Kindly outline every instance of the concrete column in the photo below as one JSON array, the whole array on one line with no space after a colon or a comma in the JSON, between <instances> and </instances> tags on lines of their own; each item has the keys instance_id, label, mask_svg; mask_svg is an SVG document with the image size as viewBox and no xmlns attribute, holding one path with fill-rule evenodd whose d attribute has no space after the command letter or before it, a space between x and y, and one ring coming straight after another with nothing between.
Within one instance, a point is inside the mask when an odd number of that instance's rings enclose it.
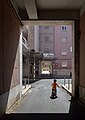
<instances>
[{"instance_id":1,"label":"concrete column","mask_svg":"<svg viewBox=\"0 0 85 120\"><path fill-rule=\"evenodd\" d=\"M41 75L41 61L39 59L39 75Z\"/></svg>"},{"instance_id":2,"label":"concrete column","mask_svg":"<svg viewBox=\"0 0 85 120\"><path fill-rule=\"evenodd\" d=\"M80 10L80 16L82 16L85 11L85 2L84 2Z\"/></svg>"},{"instance_id":3,"label":"concrete column","mask_svg":"<svg viewBox=\"0 0 85 120\"><path fill-rule=\"evenodd\" d=\"M83 7L81 10L82 13L80 17L80 31L81 29L80 34L80 74L79 87L79 97L80 101L84 103L85 105L85 4L81 7Z\"/></svg>"},{"instance_id":4,"label":"concrete column","mask_svg":"<svg viewBox=\"0 0 85 120\"><path fill-rule=\"evenodd\" d=\"M36 52L39 51L39 26L35 26L34 29L34 48Z\"/></svg>"},{"instance_id":5,"label":"concrete column","mask_svg":"<svg viewBox=\"0 0 85 120\"><path fill-rule=\"evenodd\" d=\"M19 44L20 50L19 48L20 52L20 98L22 95L22 72L23 74L22 67L22 29L20 27L20 35Z\"/></svg>"},{"instance_id":6,"label":"concrete column","mask_svg":"<svg viewBox=\"0 0 85 120\"><path fill-rule=\"evenodd\" d=\"M75 30L74 26L74 22L73 21L72 28L72 96L75 96L75 42L74 37L75 39L74 32L74 28Z\"/></svg>"}]
</instances>

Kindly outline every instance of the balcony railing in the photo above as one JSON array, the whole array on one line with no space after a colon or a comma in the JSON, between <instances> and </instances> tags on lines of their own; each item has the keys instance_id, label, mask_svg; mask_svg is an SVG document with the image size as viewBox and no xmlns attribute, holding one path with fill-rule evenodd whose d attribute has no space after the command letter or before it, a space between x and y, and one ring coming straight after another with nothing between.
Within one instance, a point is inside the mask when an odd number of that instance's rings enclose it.
<instances>
[{"instance_id":1,"label":"balcony railing","mask_svg":"<svg viewBox=\"0 0 85 120\"><path fill-rule=\"evenodd\" d=\"M68 79L64 78L64 85L67 90L71 93L72 93L72 79Z\"/></svg>"}]
</instances>

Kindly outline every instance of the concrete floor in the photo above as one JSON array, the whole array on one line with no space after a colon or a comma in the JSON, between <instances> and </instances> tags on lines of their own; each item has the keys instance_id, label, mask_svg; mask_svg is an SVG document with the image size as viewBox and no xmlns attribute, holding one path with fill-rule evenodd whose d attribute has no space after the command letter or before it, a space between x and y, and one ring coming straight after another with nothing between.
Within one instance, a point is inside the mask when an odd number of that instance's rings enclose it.
<instances>
[{"instance_id":1,"label":"concrete floor","mask_svg":"<svg viewBox=\"0 0 85 120\"><path fill-rule=\"evenodd\" d=\"M8 113L10 114L4 114L0 119L1 120L55 120L53 119L58 120L85 120L85 108L83 104L82 104L78 101L70 96L64 89L60 88L59 87L57 92L58 98L54 99L50 99L51 91L51 86L52 80L41 80L32 84L32 88L26 92L22 98L16 103ZM62 84L62 80L58 80L59 85L61 86ZM70 100L72 101L69 101Z\"/></svg>"},{"instance_id":2,"label":"concrete floor","mask_svg":"<svg viewBox=\"0 0 85 120\"><path fill-rule=\"evenodd\" d=\"M22 100L23 101L18 101L20 102L13 107L15 108L12 108L11 112L14 113L68 113L69 111L70 105L70 101L68 101L72 98L71 97L65 90L60 87L60 88L57 89L57 94L58 98L54 99L50 99L51 91L51 85L53 81L52 79L43 79L41 80L36 82L30 85L32 85L32 88L28 91L26 95ZM61 83L62 85L63 83L63 81L61 80L56 81L58 82L61 87Z\"/></svg>"}]
</instances>

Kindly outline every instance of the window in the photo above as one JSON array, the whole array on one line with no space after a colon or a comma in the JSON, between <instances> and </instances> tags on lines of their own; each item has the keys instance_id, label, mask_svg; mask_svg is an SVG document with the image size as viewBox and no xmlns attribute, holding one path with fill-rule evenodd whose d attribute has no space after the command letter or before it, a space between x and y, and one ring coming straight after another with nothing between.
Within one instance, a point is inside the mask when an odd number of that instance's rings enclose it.
<instances>
[{"instance_id":1,"label":"window","mask_svg":"<svg viewBox=\"0 0 85 120\"><path fill-rule=\"evenodd\" d=\"M49 41L49 36L45 36L45 43L48 43Z\"/></svg>"},{"instance_id":2,"label":"window","mask_svg":"<svg viewBox=\"0 0 85 120\"><path fill-rule=\"evenodd\" d=\"M49 53L49 48L44 48L44 53Z\"/></svg>"},{"instance_id":3,"label":"window","mask_svg":"<svg viewBox=\"0 0 85 120\"><path fill-rule=\"evenodd\" d=\"M43 28L48 29L49 29L49 26L46 26Z\"/></svg>"},{"instance_id":4,"label":"window","mask_svg":"<svg viewBox=\"0 0 85 120\"><path fill-rule=\"evenodd\" d=\"M61 31L67 31L67 27L68 26L64 25L61 27Z\"/></svg>"},{"instance_id":5,"label":"window","mask_svg":"<svg viewBox=\"0 0 85 120\"><path fill-rule=\"evenodd\" d=\"M62 49L61 54L63 55L67 55L67 49Z\"/></svg>"},{"instance_id":6,"label":"window","mask_svg":"<svg viewBox=\"0 0 85 120\"><path fill-rule=\"evenodd\" d=\"M53 53L53 49L50 49L49 52L52 53Z\"/></svg>"},{"instance_id":7,"label":"window","mask_svg":"<svg viewBox=\"0 0 85 120\"><path fill-rule=\"evenodd\" d=\"M67 61L62 61L62 67L67 67Z\"/></svg>"},{"instance_id":8,"label":"window","mask_svg":"<svg viewBox=\"0 0 85 120\"><path fill-rule=\"evenodd\" d=\"M68 38L64 37L60 40L63 40L60 42L65 43L67 42L67 39Z\"/></svg>"}]
</instances>

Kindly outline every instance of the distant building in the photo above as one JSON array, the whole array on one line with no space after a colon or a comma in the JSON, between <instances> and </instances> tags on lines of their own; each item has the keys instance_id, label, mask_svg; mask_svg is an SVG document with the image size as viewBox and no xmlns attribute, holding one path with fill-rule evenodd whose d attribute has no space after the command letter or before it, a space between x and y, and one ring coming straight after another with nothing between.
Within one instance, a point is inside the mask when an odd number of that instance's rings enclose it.
<instances>
[{"instance_id":1,"label":"distant building","mask_svg":"<svg viewBox=\"0 0 85 120\"><path fill-rule=\"evenodd\" d=\"M55 38L54 33L54 27L52 26L39 26L39 51L43 52L43 56L44 56L42 61L41 64L41 74L45 73L44 74L46 73L51 74L53 73L53 71L52 66L54 58L54 40L55 40L54 36Z\"/></svg>"},{"instance_id":2,"label":"distant building","mask_svg":"<svg viewBox=\"0 0 85 120\"><path fill-rule=\"evenodd\" d=\"M40 68L41 64L40 63L42 62L40 62L43 56L41 52L40 54L39 47L39 26L29 26L29 44L30 58L29 62L30 68L30 79L39 79L39 75L41 74L41 66Z\"/></svg>"},{"instance_id":3,"label":"distant building","mask_svg":"<svg viewBox=\"0 0 85 120\"><path fill-rule=\"evenodd\" d=\"M54 53L56 58L55 63L55 68L54 70L57 75L70 75L72 66L72 26L70 25L58 25L56 26L55 27L55 38L54 47L55 51Z\"/></svg>"},{"instance_id":4,"label":"distant building","mask_svg":"<svg viewBox=\"0 0 85 120\"><path fill-rule=\"evenodd\" d=\"M42 63L43 61L45 62L43 64L45 68L42 67L41 69L42 69L41 72L42 72L44 71L42 70L50 71L50 73L58 75L70 75L71 71L71 69L72 63L71 65L72 59L71 61L72 57L72 26L70 25L59 25L55 26L39 26L39 51L43 52L44 57ZM46 65L47 60L48 61L52 61L50 63L50 65ZM41 67L42 65L42 64L41 62ZM45 69L47 68L48 69L47 70Z\"/></svg>"}]
</instances>

